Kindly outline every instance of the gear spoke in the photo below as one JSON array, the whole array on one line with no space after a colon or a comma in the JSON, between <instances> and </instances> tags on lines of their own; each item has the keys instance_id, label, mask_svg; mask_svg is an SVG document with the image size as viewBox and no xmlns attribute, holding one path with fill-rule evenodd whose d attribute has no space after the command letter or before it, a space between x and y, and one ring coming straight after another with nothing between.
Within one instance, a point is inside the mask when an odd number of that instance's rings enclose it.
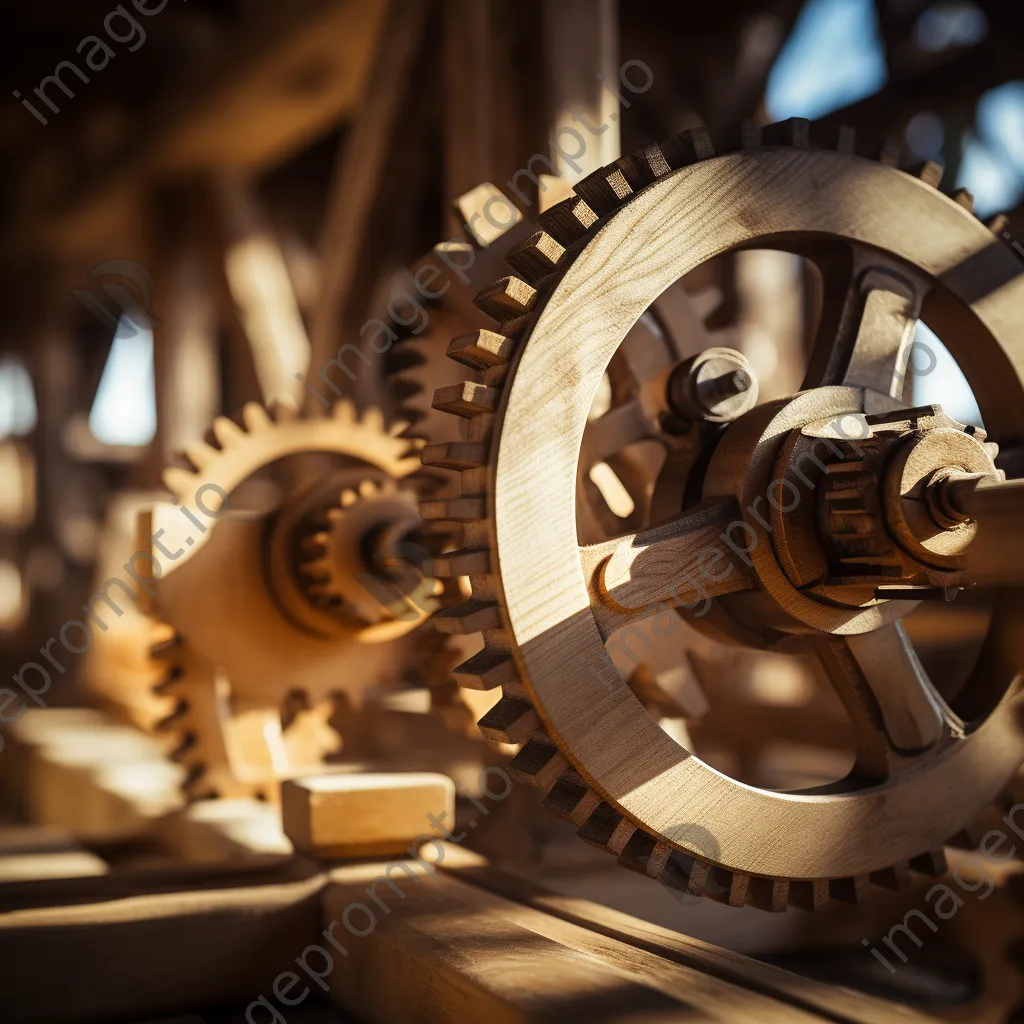
<instances>
[{"instance_id":1,"label":"gear spoke","mask_svg":"<svg viewBox=\"0 0 1024 1024\"><path fill-rule=\"evenodd\" d=\"M580 556L591 593L593 612L603 639L627 623L644 620L672 608L686 608L703 615L713 597L749 589L753 582L747 565L729 547L723 531L739 517L735 502L728 500L704 503L675 520L652 529L580 549Z\"/></svg>"},{"instance_id":2,"label":"gear spoke","mask_svg":"<svg viewBox=\"0 0 1024 1024\"><path fill-rule=\"evenodd\" d=\"M859 744L855 774L886 778L897 775L909 756L930 749L955 732L953 715L933 687L901 623L897 621L866 634L818 639L815 646L825 670L852 720Z\"/></svg>"},{"instance_id":3,"label":"gear spoke","mask_svg":"<svg viewBox=\"0 0 1024 1024\"><path fill-rule=\"evenodd\" d=\"M930 287L926 280L902 267L895 269L875 255L856 247L844 274L835 276L842 284L826 292L817 355L826 348L827 366L813 359L804 387L836 383L866 389L865 412L886 412L901 405L905 380L923 300Z\"/></svg>"},{"instance_id":4,"label":"gear spoke","mask_svg":"<svg viewBox=\"0 0 1024 1024\"><path fill-rule=\"evenodd\" d=\"M580 457L580 469L585 472L596 464L605 460L626 446L651 436L651 426L645 416L639 400L635 398L610 409L601 416L588 422Z\"/></svg>"}]
</instances>

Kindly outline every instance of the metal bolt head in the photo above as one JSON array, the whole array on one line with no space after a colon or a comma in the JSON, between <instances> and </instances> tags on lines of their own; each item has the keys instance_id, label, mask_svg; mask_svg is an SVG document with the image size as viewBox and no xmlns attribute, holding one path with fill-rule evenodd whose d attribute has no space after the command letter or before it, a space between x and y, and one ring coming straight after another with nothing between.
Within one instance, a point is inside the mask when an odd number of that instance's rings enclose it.
<instances>
[{"instance_id":1,"label":"metal bolt head","mask_svg":"<svg viewBox=\"0 0 1024 1024\"><path fill-rule=\"evenodd\" d=\"M756 376L749 362L741 352L727 348L714 346L680 363L671 373L667 387L667 399L674 412L684 419L718 423L732 422L757 404L758 388Z\"/></svg>"}]
</instances>

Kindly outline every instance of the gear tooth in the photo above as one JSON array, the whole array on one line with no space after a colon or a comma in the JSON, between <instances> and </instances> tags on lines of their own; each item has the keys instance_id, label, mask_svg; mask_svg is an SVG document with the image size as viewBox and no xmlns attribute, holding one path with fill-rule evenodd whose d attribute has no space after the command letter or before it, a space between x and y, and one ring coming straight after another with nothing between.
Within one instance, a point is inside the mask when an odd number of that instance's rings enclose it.
<instances>
[{"instance_id":1,"label":"gear tooth","mask_svg":"<svg viewBox=\"0 0 1024 1024\"><path fill-rule=\"evenodd\" d=\"M506 255L506 260L515 271L531 285L537 286L556 271L559 263L565 253L565 247L545 232L541 231L536 233L527 240L509 251Z\"/></svg>"},{"instance_id":2,"label":"gear tooth","mask_svg":"<svg viewBox=\"0 0 1024 1024\"><path fill-rule=\"evenodd\" d=\"M425 446L421 453L421 461L423 466L440 468L460 471L485 467L488 462L488 446L480 442L450 442Z\"/></svg>"},{"instance_id":3,"label":"gear tooth","mask_svg":"<svg viewBox=\"0 0 1024 1024\"><path fill-rule=\"evenodd\" d=\"M967 188L961 188L953 193L952 198L955 203L972 214L974 210L975 197Z\"/></svg>"},{"instance_id":4,"label":"gear tooth","mask_svg":"<svg viewBox=\"0 0 1024 1024\"><path fill-rule=\"evenodd\" d=\"M634 194L622 171L614 163L595 171L585 177L573 186L574 193L585 201L589 207L601 217L613 212Z\"/></svg>"},{"instance_id":5,"label":"gear tooth","mask_svg":"<svg viewBox=\"0 0 1024 1024\"><path fill-rule=\"evenodd\" d=\"M168 758L177 763L181 763L189 759L196 747L196 740L195 735L189 732L183 734L179 737L176 745L170 749L167 753Z\"/></svg>"},{"instance_id":6,"label":"gear tooth","mask_svg":"<svg viewBox=\"0 0 1024 1024\"><path fill-rule=\"evenodd\" d=\"M940 187L945 168L940 164L931 160L921 163L910 169L909 173L931 187L937 189Z\"/></svg>"},{"instance_id":7,"label":"gear tooth","mask_svg":"<svg viewBox=\"0 0 1024 1024\"><path fill-rule=\"evenodd\" d=\"M464 523L480 521L486 518L487 503L485 495L479 494L441 500L425 501L420 504L420 514L423 519L432 520L439 520Z\"/></svg>"},{"instance_id":8,"label":"gear tooth","mask_svg":"<svg viewBox=\"0 0 1024 1024\"><path fill-rule=\"evenodd\" d=\"M155 695L162 697L173 697L183 676L183 670L181 666L175 664L170 666L164 675L152 685L151 690Z\"/></svg>"},{"instance_id":9,"label":"gear tooth","mask_svg":"<svg viewBox=\"0 0 1024 1024\"><path fill-rule=\"evenodd\" d=\"M618 857L618 863L628 869L649 877L648 868L651 863L651 859L658 844L653 836L641 829L637 829L628 840L623 850ZM547 800L544 806L548 806Z\"/></svg>"},{"instance_id":10,"label":"gear tooth","mask_svg":"<svg viewBox=\"0 0 1024 1024\"><path fill-rule=\"evenodd\" d=\"M183 785L183 789L189 802L195 802L208 799L216 799L218 795L217 791L206 779L207 766L201 762L189 766Z\"/></svg>"},{"instance_id":11,"label":"gear tooth","mask_svg":"<svg viewBox=\"0 0 1024 1024\"><path fill-rule=\"evenodd\" d=\"M340 495L340 504L343 509L354 505L358 500L358 495L354 490L346 488Z\"/></svg>"},{"instance_id":12,"label":"gear tooth","mask_svg":"<svg viewBox=\"0 0 1024 1024\"><path fill-rule=\"evenodd\" d=\"M656 840L654 847L649 856L644 872L653 879L660 880L669 862L673 849L668 843L662 840Z\"/></svg>"},{"instance_id":13,"label":"gear tooth","mask_svg":"<svg viewBox=\"0 0 1024 1024\"><path fill-rule=\"evenodd\" d=\"M432 404L435 409L463 417L472 417L492 413L497 409L501 393L500 389L471 382L462 383L440 388L436 391Z\"/></svg>"},{"instance_id":14,"label":"gear tooth","mask_svg":"<svg viewBox=\"0 0 1024 1024\"><path fill-rule=\"evenodd\" d=\"M885 166L896 167L900 165L902 154L901 145L887 140L868 146L865 156Z\"/></svg>"},{"instance_id":15,"label":"gear tooth","mask_svg":"<svg viewBox=\"0 0 1024 1024\"><path fill-rule=\"evenodd\" d=\"M846 155L854 155L856 148L856 130L848 125L842 125L824 128L814 123L811 130L811 144L818 148L829 150Z\"/></svg>"},{"instance_id":16,"label":"gear tooth","mask_svg":"<svg viewBox=\"0 0 1024 1024\"><path fill-rule=\"evenodd\" d=\"M944 849L934 850L915 857L910 861L910 869L916 873L931 877L935 877L945 874L948 870L948 863Z\"/></svg>"},{"instance_id":17,"label":"gear tooth","mask_svg":"<svg viewBox=\"0 0 1024 1024\"><path fill-rule=\"evenodd\" d=\"M394 421L390 426L387 431L389 435L395 438L406 438L406 432L412 425L408 418L401 418ZM414 438L408 438L411 440L417 440Z\"/></svg>"},{"instance_id":18,"label":"gear tooth","mask_svg":"<svg viewBox=\"0 0 1024 1024\"><path fill-rule=\"evenodd\" d=\"M165 487L172 493L184 501L190 500L195 494L199 485L197 476L192 472L188 470L172 466L165 469L162 474L162 480Z\"/></svg>"},{"instance_id":19,"label":"gear tooth","mask_svg":"<svg viewBox=\"0 0 1024 1024\"><path fill-rule=\"evenodd\" d=\"M986 226L993 234L1002 237L1008 234L1009 222L1008 216L1003 212L987 220Z\"/></svg>"},{"instance_id":20,"label":"gear tooth","mask_svg":"<svg viewBox=\"0 0 1024 1024\"><path fill-rule=\"evenodd\" d=\"M559 202L538 216L540 227L560 245L568 247L585 236L598 219L597 214L581 199L575 196Z\"/></svg>"},{"instance_id":21,"label":"gear tooth","mask_svg":"<svg viewBox=\"0 0 1024 1024\"><path fill-rule=\"evenodd\" d=\"M365 479L360 482L358 486L358 492L360 497L364 500L374 500L378 495L379 491L376 482L369 479Z\"/></svg>"},{"instance_id":22,"label":"gear tooth","mask_svg":"<svg viewBox=\"0 0 1024 1024\"><path fill-rule=\"evenodd\" d=\"M785 146L797 148L810 148L810 123L808 119L802 118L792 118L765 126L762 131L763 144L767 146Z\"/></svg>"},{"instance_id":23,"label":"gear tooth","mask_svg":"<svg viewBox=\"0 0 1024 1024\"><path fill-rule=\"evenodd\" d=\"M468 634L502 627L497 602L469 599L454 607L436 613L432 619L439 632L450 634Z\"/></svg>"},{"instance_id":24,"label":"gear tooth","mask_svg":"<svg viewBox=\"0 0 1024 1024\"><path fill-rule=\"evenodd\" d=\"M575 771L570 770L560 775L544 799L544 807L558 818L570 822L578 828L584 825L601 803L600 797L580 777ZM635 836L645 834L638 831Z\"/></svg>"},{"instance_id":25,"label":"gear tooth","mask_svg":"<svg viewBox=\"0 0 1024 1024\"><path fill-rule=\"evenodd\" d=\"M220 457L220 453L213 447L203 442L198 442L185 446L184 454L196 471L202 472Z\"/></svg>"},{"instance_id":26,"label":"gear tooth","mask_svg":"<svg viewBox=\"0 0 1024 1024\"><path fill-rule=\"evenodd\" d=\"M171 657L183 647L182 640L178 634L172 633L171 635L151 643L148 649L148 653L151 658L162 659Z\"/></svg>"},{"instance_id":27,"label":"gear tooth","mask_svg":"<svg viewBox=\"0 0 1024 1024\"><path fill-rule=\"evenodd\" d=\"M789 891L789 906L806 911L816 911L825 909L830 905L831 899L830 884L828 879L816 879L812 880L798 880L790 882Z\"/></svg>"},{"instance_id":28,"label":"gear tooth","mask_svg":"<svg viewBox=\"0 0 1024 1024\"><path fill-rule=\"evenodd\" d=\"M652 869L658 872L656 876L661 882L671 888L695 896L700 896L704 894L710 872L710 865L690 854L669 848L666 854L661 848L663 844L659 843L652 858L655 862Z\"/></svg>"},{"instance_id":29,"label":"gear tooth","mask_svg":"<svg viewBox=\"0 0 1024 1024\"><path fill-rule=\"evenodd\" d=\"M390 388L393 399L400 404L405 404L411 399L420 394L425 390L421 384L414 380L402 377L395 377L390 384Z\"/></svg>"},{"instance_id":30,"label":"gear tooth","mask_svg":"<svg viewBox=\"0 0 1024 1024\"><path fill-rule=\"evenodd\" d=\"M223 416L219 416L213 421L212 430L215 439L222 450L230 450L244 439L245 433L233 420Z\"/></svg>"},{"instance_id":31,"label":"gear tooth","mask_svg":"<svg viewBox=\"0 0 1024 1024\"><path fill-rule=\"evenodd\" d=\"M511 275L500 279L482 289L474 298L474 304L484 313L501 324L522 316L531 311L538 292L529 284L517 277Z\"/></svg>"},{"instance_id":32,"label":"gear tooth","mask_svg":"<svg viewBox=\"0 0 1024 1024\"><path fill-rule=\"evenodd\" d=\"M387 371L389 375L396 376L418 369L426 365L428 361L417 345L408 343L408 338L405 344L396 343L388 353L387 362Z\"/></svg>"},{"instance_id":33,"label":"gear tooth","mask_svg":"<svg viewBox=\"0 0 1024 1024\"><path fill-rule=\"evenodd\" d=\"M577 835L586 842L592 845L618 856L623 852L630 838L636 830L636 826L607 803L601 802L577 831Z\"/></svg>"},{"instance_id":34,"label":"gear tooth","mask_svg":"<svg viewBox=\"0 0 1024 1024\"><path fill-rule=\"evenodd\" d=\"M568 765L556 746L546 739L530 739L511 760L508 767L509 774L515 780L532 787L549 790L561 775L568 770Z\"/></svg>"},{"instance_id":35,"label":"gear tooth","mask_svg":"<svg viewBox=\"0 0 1024 1024\"><path fill-rule=\"evenodd\" d=\"M158 732L164 732L179 731L181 723L187 716L189 709L187 701L183 700L179 700L169 715L155 723L154 730Z\"/></svg>"},{"instance_id":36,"label":"gear tooth","mask_svg":"<svg viewBox=\"0 0 1024 1024\"><path fill-rule=\"evenodd\" d=\"M669 173L671 169L658 143L649 143L616 160L614 164L621 172L634 193Z\"/></svg>"},{"instance_id":37,"label":"gear tooth","mask_svg":"<svg viewBox=\"0 0 1024 1024\"><path fill-rule=\"evenodd\" d=\"M870 873L869 878L871 884L892 891L905 890L909 882L910 862L902 862L892 866Z\"/></svg>"},{"instance_id":38,"label":"gear tooth","mask_svg":"<svg viewBox=\"0 0 1024 1024\"><path fill-rule=\"evenodd\" d=\"M460 686L467 689L482 690L491 690L501 686L518 683L518 673L512 656L506 651L486 647L454 668L453 675Z\"/></svg>"},{"instance_id":39,"label":"gear tooth","mask_svg":"<svg viewBox=\"0 0 1024 1024\"><path fill-rule=\"evenodd\" d=\"M786 910L789 900L790 881L786 879L751 876L747 894L747 903L757 908L771 912L782 912Z\"/></svg>"},{"instance_id":40,"label":"gear tooth","mask_svg":"<svg viewBox=\"0 0 1024 1024\"><path fill-rule=\"evenodd\" d=\"M473 369L485 371L506 365L514 352L515 344L513 339L501 334L487 330L477 330L454 338L449 344L447 350L448 357Z\"/></svg>"},{"instance_id":41,"label":"gear tooth","mask_svg":"<svg viewBox=\"0 0 1024 1024\"><path fill-rule=\"evenodd\" d=\"M700 162L715 155L714 149L708 129L702 126L685 130L661 145L661 149L666 161L673 170Z\"/></svg>"},{"instance_id":42,"label":"gear tooth","mask_svg":"<svg viewBox=\"0 0 1024 1024\"><path fill-rule=\"evenodd\" d=\"M270 429L271 421L266 409L260 404L253 402L245 403L242 412L242 418L246 428L251 433L255 433Z\"/></svg>"},{"instance_id":43,"label":"gear tooth","mask_svg":"<svg viewBox=\"0 0 1024 1024\"><path fill-rule=\"evenodd\" d=\"M731 907L742 907L747 905L751 875L735 872L730 872L727 887L727 893L725 901Z\"/></svg>"},{"instance_id":44,"label":"gear tooth","mask_svg":"<svg viewBox=\"0 0 1024 1024\"><path fill-rule=\"evenodd\" d=\"M373 406L363 411L360 420L362 426L381 433L385 433L385 420L383 412L379 407Z\"/></svg>"},{"instance_id":45,"label":"gear tooth","mask_svg":"<svg viewBox=\"0 0 1024 1024\"><path fill-rule=\"evenodd\" d=\"M852 126L846 125L842 125L839 129L835 147L837 152L848 155L854 155L856 148L856 131Z\"/></svg>"},{"instance_id":46,"label":"gear tooth","mask_svg":"<svg viewBox=\"0 0 1024 1024\"><path fill-rule=\"evenodd\" d=\"M504 696L478 721L478 727L486 739L513 744L525 743L540 726L540 720L532 705L525 701L514 697Z\"/></svg>"},{"instance_id":47,"label":"gear tooth","mask_svg":"<svg viewBox=\"0 0 1024 1024\"><path fill-rule=\"evenodd\" d=\"M843 878L835 878L830 880L830 896L834 900L852 905L862 904L870 889L870 881L866 875L860 875Z\"/></svg>"},{"instance_id":48,"label":"gear tooth","mask_svg":"<svg viewBox=\"0 0 1024 1024\"><path fill-rule=\"evenodd\" d=\"M741 151L761 145L761 129L755 122L748 120L742 120L737 122L711 130L710 135L711 143L716 155L722 155Z\"/></svg>"},{"instance_id":49,"label":"gear tooth","mask_svg":"<svg viewBox=\"0 0 1024 1024\"><path fill-rule=\"evenodd\" d=\"M269 413L272 420L276 423L290 422L298 417L299 413L298 408L294 400L287 397L281 397L271 401L269 408Z\"/></svg>"},{"instance_id":50,"label":"gear tooth","mask_svg":"<svg viewBox=\"0 0 1024 1024\"><path fill-rule=\"evenodd\" d=\"M334 403L331 410L331 414L332 418L342 423L348 424L357 422L359 418L355 405L348 398L341 398Z\"/></svg>"},{"instance_id":51,"label":"gear tooth","mask_svg":"<svg viewBox=\"0 0 1024 1024\"><path fill-rule=\"evenodd\" d=\"M522 214L511 200L499 189L489 182L484 182L455 199L453 205L461 220L465 231L478 248L486 248L494 244L508 231L522 220ZM509 215L500 218L489 208L497 201L507 209ZM499 223L507 219L508 223Z\"/></svg>"},{"instance_id":52,"label":"gear tooth","mask_svg":"<svg viewBox=\"0 0 1024 1024\"><path fill-rule=\"evenodd\" d=\"M481 576L489 574L491 565L490 550L485 549L463 549L443 554L424 563L424 572L429 576L435 578L452 578L462 576Z\"/></svg>"}]
</instances>

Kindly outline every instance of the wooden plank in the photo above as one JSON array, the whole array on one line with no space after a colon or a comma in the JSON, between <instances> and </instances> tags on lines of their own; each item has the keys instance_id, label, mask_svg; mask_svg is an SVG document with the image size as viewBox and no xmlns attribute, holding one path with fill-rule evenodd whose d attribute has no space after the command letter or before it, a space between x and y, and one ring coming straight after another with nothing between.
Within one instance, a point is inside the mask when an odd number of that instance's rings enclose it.
<instances>
[{"instance_id":1,"label":"wooden plank","mask_svg":"<svg viewBox=\"0 0 1024 1024\"><path fill-rule=\"evenodd\" d=\"M23 825L0 827L0 884L21 881L60 878L79 878L106 874L108 867L102 859L89 851L71 835L61 830L42 826Z\"/></svg>"},{"instance_id":2,"label":"wooden plank","mask_svg":"<svg viewBox=\"0 0 1024 1024\"><path fill-rule=\"evenodd\" d=\"M338 334L364 249L375 196L384 173L388 150L398 127L397 119L427 14L423 0L394 0L369 75L364 103L344 143L340 161L332 184L321 242L321 289L310 327L310 376L315 378L326 361L335 355L339 345ZM319 416L321 405L307 393L304 407Z\"/></svg>"},{"instance_id":3,"label":"wooden plank","mask_svg":"<svg viewBox=\"0 0 1024 1024\"><path fill-rule=\"evenodd\" d=\"M21 796L25 816L35 823L55 827L80 838L100 842L146 839L157 841L183 859L196 862L281 860L293 851L282 829L277 808L254 799L229 799L182 805L183 768L167 760L157 739L92 709L81 708L31 709L9 728L9 746L0 762L9 798Z\"/></svg>"},{"instance_id":4,"label":"wooden plank","mask_svg":"<svg viewBox=\"0 0 1024 1024\"><path fill-rule=\"evenodd\" d=\"M825 985L728 950L584 899L562 895L517 874L497 869L468 851L448 843L439 866L442 871L464 881L557 918L727 982L793 1005L794 1012L809 1013L819 1019L867 1024L921 1024L930 1019L911 1010L835 986Z\"/></svg>"},{"instance_id":5,"label":"wooden plank","mask_svg":"<svg viewBox=\"0 0 1024 1024\"><path fill-rule=\"evenodd\" d=\"M334 871L324 895L324 926L347 952L330 954L329 940L321 938L323 956L310 954L307 959L328 982L334 999L353 1014L386 1024L417 1020L436 1022L479 1020L510 1022L547 1020L664 1021L792 1022L821 1021L820 1015L745 986L741 987L700 969L558 915L483 890L444 871L423 875L423 865L413 861L391 864L390 884L380 885L388 864L363 864Z\"/></svg>"},{"instance_id":6,"label":"wooden plank","mask_svg":"<svg viewBox=\"0 0 1024 1024\"><path fill-rule=\"evenodd\" d=\"M278 970L317 935L324 876L307 863L295 861L286 868L263 876L185 877L176 886L172 877L169 891L145 892L162 887L161 876L142 874L129 879L103 878L73 882L0 886L0 907L11 908L0 914L0 960L5 968L2 1002L4 1020L101 1021L124 1018L137 1019L250 1000L257 991L268 990Z\"/></svg>"}]
</instances>

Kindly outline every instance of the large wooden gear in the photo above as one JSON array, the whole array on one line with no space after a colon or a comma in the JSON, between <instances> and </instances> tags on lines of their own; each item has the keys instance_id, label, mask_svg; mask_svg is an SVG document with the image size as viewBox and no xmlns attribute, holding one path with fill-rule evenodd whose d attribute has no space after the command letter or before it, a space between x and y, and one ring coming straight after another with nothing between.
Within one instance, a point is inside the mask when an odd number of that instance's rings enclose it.
<instances>
[{"instance_id":1,"label":"large wooden gear","mask_svg":"<svg viewBox=\"0 0 1024 1024\"><path fill-rule=\"evenodd\" d=\"M945 198L928 180L855 155L849 133L822 149L811 148L807 123L797 120L762 129L694 130L624 157L576 185L576 195L540 217L544 230L508 255L518 272L481 291L476 301L500 326L455 344L454 358L482 370L481 378L438 391L434 405L464 420L462 438L428 454L429 463L461 469L461 496L424 504L424 517L463 523L464 548L436 562L435 572L470 577L473 598L434 620L443 633L482 633L485 649L455 671L463 686L501 690L504 695L480 723L485 735L522 745L511 766L518 779L546 790L548 807L626 865L677 887L738 906L818 908L833 898L856 900L868 881L895 887L907 870L940 871L943 844L995 797L1024 759L1018 662L1008 642L1020 601L1008 595L999 604L971 677L956 694L941 695L927 678L900 622L921 597L970 585L970 522L983 509L1020 498L994 465L995 444L1013 449L1024 436L1023 266L1018 254L972 216L968 197ZM802 393L755 407L725 430L705 468L697 503L679 504L670 520L643 533L581 546L576 519L576 472L590 408L608 365L631 327L666 288L707 259L743 247L779 248L811 258L823 273L824 297L820 331ZM715 772L660 730L611 663L604 643L621 626L656 614L666 631L686 611L693 623L754 647L799 644L819 657L851 720L858 741L855 768L840 782L800 793L757 790ZM931 408L907 410L901 400L907 353L919 317L935 328L960 364L977 396L990 439ZM858 443L887 449L867 482L842 447ZM832 453L810 479L800 473L819 447Z\"/></svg>"}]
</instances>

